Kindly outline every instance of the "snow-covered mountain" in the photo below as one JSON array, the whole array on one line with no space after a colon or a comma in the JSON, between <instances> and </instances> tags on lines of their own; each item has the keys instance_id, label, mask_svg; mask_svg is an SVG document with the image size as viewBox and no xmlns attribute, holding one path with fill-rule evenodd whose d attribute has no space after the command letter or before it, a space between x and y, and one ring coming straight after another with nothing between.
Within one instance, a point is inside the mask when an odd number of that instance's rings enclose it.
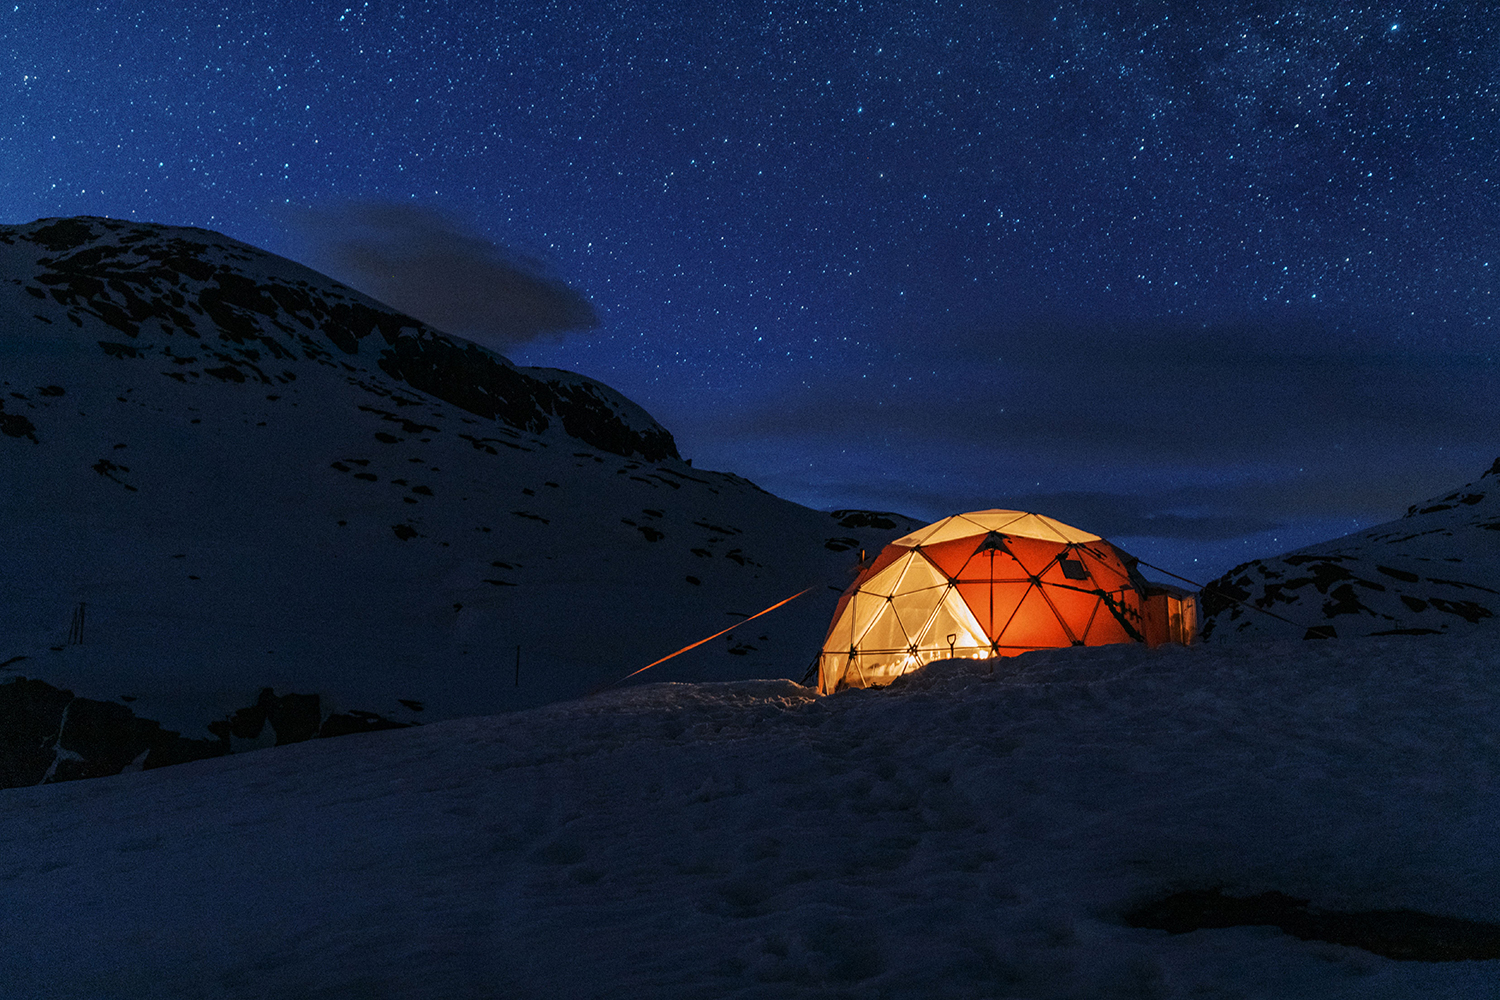
<instances>
[{"instance_id":1,"label":"snow-covered mountain","mask_svg":"<svg viewBox=\"0 0 1500 1000\"><path fill-rule=\"evenodd\" d=\"M599 382L570 372L521 368L475 344L444 335L312 270L209 231L76 217L0 228L0 786L111 773L306 738L496 712L575 697L810 586L806 597L659 668L648 679L800 678L815 655L833 605L859 553L917 526L902 516L857 511L815 512L770 495L738 476L696 469L678 456L672 436L637 405Z\"/></svg>"},{"instance_id":2,"label":"snow-covered mountain","mask_svg":"<svg viewBox=\"0 0 1500 1000\"><path fill-rule=\"evenodd\" d=\"M1446 633L1493 625L1500 610L1500 462L1500 458L1479 479L1442 496L1412 506L1401 519L1279 556L1246 562L1207 586L1203 593L1203 638L1217 641L1233 638L1308 637Z\"/></svg>"}]
</instances>

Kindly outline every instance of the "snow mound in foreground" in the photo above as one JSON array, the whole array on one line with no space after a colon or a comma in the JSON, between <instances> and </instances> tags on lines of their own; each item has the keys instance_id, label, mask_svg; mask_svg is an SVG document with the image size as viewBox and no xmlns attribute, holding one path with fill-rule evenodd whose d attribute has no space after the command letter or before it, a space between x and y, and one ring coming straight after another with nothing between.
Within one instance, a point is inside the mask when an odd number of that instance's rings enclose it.
<instances>
[{"instance_id":1,"label":"snow mound in foreground","mask_svg":"<svg viewBox=\"0 0 1500 1000\"><path fill-rule=\"evenodd\" d=\"M1403 963L1258 927L1171 934L1125 927L1120 914L1167 892L1218 887L1239 895L1279 891L1339 910L1408 908L1477 920L1500 919L1500 860L1496 856L1500 652L1463 637L1394 637L1375 640L1149 649L1121 646L1030 654L999 664L940 664L889 688L821 698L788 681L652 685L518 713L307 743L110 778L0 792L0 866L9 903L0 919L0 979L14 996L319 997L1327 997L1494 996L1497 962Z\"/></svg>"}]
</instances>

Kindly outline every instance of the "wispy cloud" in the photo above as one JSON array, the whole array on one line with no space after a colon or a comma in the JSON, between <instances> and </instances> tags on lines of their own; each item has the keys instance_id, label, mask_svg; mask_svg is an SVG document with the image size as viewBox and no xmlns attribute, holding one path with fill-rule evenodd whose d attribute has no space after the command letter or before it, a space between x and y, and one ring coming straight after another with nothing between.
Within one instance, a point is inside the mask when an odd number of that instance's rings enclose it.
<instances>
[{"instance_id":1,"label":"wispy cloud","mask_svg":"<svg viewBox=\"0 0 1500 1000\"><path fill-rule=\"evenodd\" d=\"M1478 474L1500 449L1500 384L1494 361L1482 352L1441 345L1393 345L1385 337L1297 322L1209 326L1161 323L1088 324L1019 322L890 340L895 358L877 374L856 371L836 383L788 387L761 405L722 414L710 430L767 467L779 452L788 463L761 484L805 502L843 497L923 516L991 506L1040 509L1104 533L1204 540L1230 538L1315 519L1354 521L1395 515L1409 503ZM867 456L859 465L847 461L850 451Z\"/></svg>"},{"instance_id":2,"label":"wispy cloud","mask_svg":"<svg viewBox=\"0 0 1500 1000\"><path fill-rule=\"evenodd\" d=\"M287 212L290 225L308 246L306 263L447 333L465 337L503 351L549 335L597 326L599 318L587 299L548 272L541 263L490 242L445 214L426 207L375 202L354 202Z\"/></svg>"}]
</instances>

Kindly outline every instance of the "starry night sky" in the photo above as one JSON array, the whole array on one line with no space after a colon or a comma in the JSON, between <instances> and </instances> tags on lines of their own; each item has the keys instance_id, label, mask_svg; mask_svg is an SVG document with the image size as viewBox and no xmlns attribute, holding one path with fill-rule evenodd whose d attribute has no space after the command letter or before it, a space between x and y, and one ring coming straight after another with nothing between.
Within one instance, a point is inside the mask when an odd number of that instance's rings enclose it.
<instances>
[{"instance_id":1,"label":"starry night sky","mask_svg":"<svg viewBox=\"0 0 1500 1000\"><path fill-rule=\"evenodd\" d=\"M1407 5L716 2L712 4L439 2L168 4L20 0L0 7L0 222L88 213L210 228L308 263L449 330L495 346L519 363L569 368L603 380L648 407L699 466L732 470L783 496L817 507L871 506L928 518L997 505L1050 512L1193 579L1398 515L1410 503L1474 478L1500 453L1500 387L1495 364L1500 228L1500 13L1480 2Z\"/></svg>"}]
</instances>

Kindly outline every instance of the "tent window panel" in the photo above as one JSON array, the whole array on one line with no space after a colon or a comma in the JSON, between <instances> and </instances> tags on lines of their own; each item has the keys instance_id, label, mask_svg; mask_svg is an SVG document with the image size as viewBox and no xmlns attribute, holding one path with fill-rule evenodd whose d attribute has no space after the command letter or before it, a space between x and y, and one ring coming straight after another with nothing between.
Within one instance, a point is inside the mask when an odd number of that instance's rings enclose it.
<instances>
[{"instance_id":1,"label":"tent window panel","mask_svg":"<svg viewBox=\"0 0 1500 1000\"><path fill-rule=\"evenodd\" d=\"M1056 584L1090 590L1096 589L1097 585L1091 577L1090 567L1081 557L1076 549L1062 549L1056 553L1053 560L1040 574L1042 581L1049 584Z\"/></svg>"}]
</instances>

